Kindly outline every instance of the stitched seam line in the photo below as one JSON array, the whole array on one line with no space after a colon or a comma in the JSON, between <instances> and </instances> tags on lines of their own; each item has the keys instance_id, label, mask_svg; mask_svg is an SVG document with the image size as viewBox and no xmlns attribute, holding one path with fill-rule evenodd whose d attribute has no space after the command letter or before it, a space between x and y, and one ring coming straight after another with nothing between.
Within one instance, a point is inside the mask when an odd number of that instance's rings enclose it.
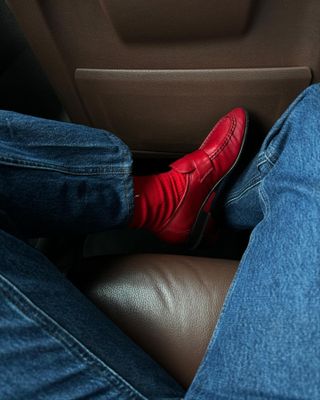
<instances>
[{"instance_id":1,"label":"stitched seam line","mask_svg":"<svg viewBox=\"0 0 320 400\"><path fill-rule=\"evenodd\" d=\"M229 132L223 143L210 157L204 152L209 158L211 163L215 156L216 156L222 151L223 151L231 139L233 135L236 125L236 120L233 116L231 122L231 127L229 128ZM186 195L187 191L186 191L184 195L182 196L181 200L176 209L174 213L164 224L158 232L162 232L172 220L176 214L179 210L182 202ZM191 231L189 230L185 231L179 231L179 233L183 233ZM202 146L206 143L207 139ZM189 185L188 184L188 188L187 190L189 189ZM175 232L177 231L173 231L171 232ZM211 169L210 174L212 171Z\"/></svg>"},{"instance_id":2,"label":"stitched seam line","mask_svg":"<svg viewBox=\"0 0 320 400\"><path fill-rule=\"evenodd\" d=\"M280 155L278 152L278 147L276 146L272 143L270 143L265 151L265 152L268 157L268 158L273 164L274 165L280 156Z\"/></svg>"},{"instance_id":3,"label":"stitched seam line","mask_svg":"<svg viewBox=\"0 0 320 400\"><path fill-rule=\"evenodd\" d=\"M103 376L99 377L108 381L108 384L114 384L115 388L119 390L119 394L123 394L124 390L128 396L133 399L146 399L127 382L100 359L84 346L80 341L67 331L58 323L36 305L27 297L14 285L0 274L0 287L6 296L27 318L31 318L35 322L46 332L57 340L72 353L73 357L80 358L90 366L90 372L94 372L93 369Z\"/></svg>"},{"instance_id":4,"label":"stitched seam line","mask_svg":"<svg viewBox=\"0 0 320 400\"><path fill-rule=\"evenodd\" d=\"M229 128L229 132L222 145L212 154L210 158L214 158L215 157L223 151L230 141L234 133L236 126L236 120L233 116L232 118L228 117L229 118L231 119L231 127Z\"/></svg>"},{"instance_id":5,"label":"stitched seam line","mask_svg":"<svg viewBox=\"0 0 320 400\"><path fill-rule=\"evenodd\" d=\"M208 362L209 355L212 350L216 345L221 328L223 318L228 308L230 303L237 284L239 280L239 276L241 275L249 253L249 249L252 244L256 239L256 232L254 229L245 253L243 255L235 275L228 291L223 305L212 337L207 349L206 354L203 360L195 378L195 384L199 380L206 378L206 372L205 367ZM268 215L270 207L269 206L268 196L263 186L263 181L259 191L262 195L262 201L265 206L265 211L263 220L259 223L262 223ZM223 400L224 398L229 399L238 399L238 397L233 397L237 395L232 395L228 397L215 393L217 400L219 397ZM246 398L254 400L260 398L255 396L247 397Z\"/></svg>"},{"instance_id":6,"label":"stitched seam line","mask_svg":"<svg viewBox=\"0 0 320 400\"><path fill-rule=\"evenodd\" d=\"M246 188L254 183L259 179L261 178L261 177L260 173L257 173L251 178L250 179L245 185L240 187L239 189L235 190L231 190L229 195L227 196L230 197L235 197L241 194Z\"/></svg>"},{"instance_id":7,"label":"stitched seam line","mask_svg":"<svg viewBox=\"0 0 320 400\"><path fill-rule=\"evenodd\" d=\"M131 172L129 167L120 167L114 168L109 166L99 167L89 167L89 166L77 169L76 167L70 168L54 165L38 163L37 162L21 160L0 156L0 162L4 165L37 169L46 170L74 175L99 175L107 173L113 175L127 174Z\"/></svg>"},{"instance_id":8,"label":"stitched seam line","mask_svg":"<svg viewBox=\"0 0 320 400\"><path fill-rule=\"evenodd\" d=\"M276 164L271 160L267 154L265 154L265 156L268 162L273 166Z\"/></svg>"},{"instance_id":9,"label":"stitched seam line","mask_svg":"<svg viewBox=\"0 0 320 400\"><path fill-rule=\"evenodd\" d=\"M256 181L252 181L252 183L244 189L243 190L242 192L237 195L233 197L229 200L228 201L225 205L225 207L229 206L232 203L237 200L241 199L247 192L255 187L261 183L262 180L259 176L258 179Z\"/></svg>"},{"instance_id":10,"label":"stitched seam line","mask_svg":"<svg viewBox=\"0 0 320 400\"><path fill-rule=\"evenodd\" d=\"M265 208L264 217L265 218L269 215L270 211L270 206L269 197L265 188L265 181L263 181L260 186L259 189L260 198Z\"/></svg>"}]
</instances>

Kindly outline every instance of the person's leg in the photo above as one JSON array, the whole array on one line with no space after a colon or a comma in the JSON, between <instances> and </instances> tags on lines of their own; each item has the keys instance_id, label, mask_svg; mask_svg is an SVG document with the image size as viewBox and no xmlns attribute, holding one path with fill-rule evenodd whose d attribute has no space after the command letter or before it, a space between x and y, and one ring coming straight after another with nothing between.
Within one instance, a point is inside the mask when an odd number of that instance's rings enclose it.
<instances>
[{"instance_id":1,"label":"person's leg","mask_svg":"<svg viewBox=\"0 0 320 400\"><path fill-rule=\"evenodd\" d=\"M197 233L201 234L208 219L209 206L215 196L215 187L235 164L241 152L247 128L245 111L239 107L220 119L198 149L171 164L166 173L140 177L134 177L134 189L131 174L131 158L129 150L120 140L110 133L77 125L39 119L8 112L0 112L0 208L7 218L9 226L18 233L28 236L41 236L63 231L84 232L96 232L106 230L130 221L130 226L137 228L145 227L164 241L176 244L184 243Z\"/></svg>"},{"instance_id":2,"label":"person's leg","mask_svg":"<svg viewBox=\"0 0 320 400\"><path fill-rule=\"evenodd\" d=\"M261 183L256 185L254 178L243 192L233 197L240 200L239 204L245 208L246 196L252 196L248 202L255 207L252 220L244 222L234 214L231 221L238 226L249 226L257 222L229 293L205 357L187 394L186 399L311 399L320 398L320 249L320 232L318 228L320 215L320 85L315 85L304 92L277 123L266 138L258 167L262 175ZM271 168L266 161L272 153ZM260 217L257 199L263 212ZM250 193L249 186L257 188ZM241 185L246 184L242 178Z\"/></svg>"},{"instance_id":3,"label":"person's leg","mask_svg":"<svg viewBox=\"0 0 320 400\"><path fill-rule=\"evenodd\" d=\"M247 116L245 110L241 108L235 108L225 115L218 121L197 150L186 155L172 163L168 172L151 176L134 178L135 196L135 213L132 223L135 227L144 227L152 231L162 240L174 244L188 243L189 247L195 247L202 237L210 217L210 205L212 208L217 193L219 184L233 168L241 155L247 131Z\"/></svg>"},{"instance_id":4,"label":"person's leg","mask_svg":"<svg viewBox=\"0 0 320 400\"><path fill-rule=\"evenodd\" d=\"M11 234L23 237L42 234L51 234L65 231L80 232L103 230L126 222L130 216L132 205L131 155L128 149L122 142L107 132L74 125L42 120L7 112L0 112L0 206L2 210L0 221L0 246L2 259L0 269L0 399L72 399L76 398L107 399L180 398L184 393L183 389L155 362L136 345L79 292L43 255Z\"/></svg>"},{"instance_id":5,"label":"person's leg","mask_svg":"<svg viewBox=\"0 0 320 400\"><path fill-rule=\"evenodd\" d=\"M17 235L28 237L36 237L65 232L82 233L102 231L127 223L133 209L133 186L131 174L131 154L127 146L115 136L108 132L79 125L41 119L6 111L0 111L0 226Z\"/></svg>"},{"instance_id":6,"label":"person's leg","mask_svg":"<svg viewBox=\"0 0 320 400\"><path fill-rule=\"evenodd\" d=\"M48 235L64 231L81 233L102 231L126 223L132 218L133 200L133 188L131 172L131 156L127 147L111 133L78 125L55 122L3 111L0 116L0 227L3 238L3 263L0 269L0 277L4 289L3 318L0 323L3 334L0 345L4 350L8 368L1 371L8 383L6 388L12 396L21 392L36 399L38 389L42 396L58 381L66 385L64 389L71 398L73 385L70 374L82 359L90 360L83 367L84 373L92 377L91 365L96 357L95 371L101 368L96 377L104 382L101 387L87 385L82 377L83 386L79 385L79 393L91 390L90 398L101 391L106 398L118 397L122 387L124 392L119 398L146 396L150 398L160 398L182 396L183 392L179 385L92 306L68 283L43 256L9 234L22 238L41 235ZM198 150L176 161L168 173L177 176L183 175L185 186L177 207L172 207L173 218L165 213L159 234L167 229L166 237L186 240L199 211L215 196L214 187L236 162L241 151L246 131L246 115L243 109L235 109L219 121ZM25 363L21 354L33 349L38 340L50 349L44 352L43 357L33 358L36 352L32 350ZM172 179L164 179L154 176L162 193L162 184L169 187L168 195L175 195L175 183L171 191ZM158 211L167 206L160 195L149 204ZM24 378L12 389L13 377L23 373ZM13 346L8 337L15 335L18 344ZM33 368L42 376L34 380ZM47 386L40 386L41 380L50 381ZM53 341L59 349L51 351ZM14 332L9 328L12 320ZM70 359L69 352L76 356ZM156 231L155 224L150 229ZM30 360L32 368L28 367Z\"/></svg>"},{"instance_id":7,"label":"person's leg","mask_svg":"<svg viewBox=\"0 0 320 400\"><path fill-rule=\"evenodd\" d=\"M0 282L0 399L74 399L78 398L99 399L140 399L181 398L184 393L183 389L155 362L133 342L73 286L43 255L21 241L0 230L1 253Z\"/></svg>"},{"instance_id":8,"label":"person's leg","mask_svg":"<svg viewBox=\"0 0 320 400\"><path fill-rule=\"evenodd\" d=\"M281 117L275 124L263 142L260 150L241 175L233 178L234 182L228 192L223 194L223 208L224 218L223 222L231 228L238 230L252 229L263 219L263 207L260 198L260 189L261 183L273 167L283 149L285 142L283 138L286 136L286 131L281 129L286 120L295 109L297 104L304 98L306 93L302 92L288 108Z\"/></svg>"}]
</instances>

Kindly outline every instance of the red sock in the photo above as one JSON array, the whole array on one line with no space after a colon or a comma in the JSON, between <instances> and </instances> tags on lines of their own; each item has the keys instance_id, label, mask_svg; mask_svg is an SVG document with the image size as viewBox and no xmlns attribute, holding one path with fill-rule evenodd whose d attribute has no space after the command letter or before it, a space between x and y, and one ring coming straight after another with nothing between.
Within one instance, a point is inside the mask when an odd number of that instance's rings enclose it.
<instances>
[{"instance_id":1,"label":"red sock","mask_svg":"<svg viewBox=\"0 0 320 400\"><path fill-rule=\"evenodd\" d=\"M182 174L172 170L171 171L157 175L147 176L138 176L134 177L134 190L135 194L134 203L134 214L130 226L136 228L145 228L156 231L160 224L169 219L178 205L184 193L186 186L186 177Z\"/></svg>"}]
</instances>

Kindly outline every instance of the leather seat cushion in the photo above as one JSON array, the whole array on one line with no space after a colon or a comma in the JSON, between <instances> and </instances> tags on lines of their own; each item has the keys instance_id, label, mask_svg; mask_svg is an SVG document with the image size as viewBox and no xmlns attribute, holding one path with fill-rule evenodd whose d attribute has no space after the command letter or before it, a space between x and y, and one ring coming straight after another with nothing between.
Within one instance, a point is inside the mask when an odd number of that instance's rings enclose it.
<instances>
[{"instance_id":1,"label":"leather seat cushion","mask_svg":"<svg viewBox=\"0 0 320 400\"><path fill-rule=\"evenodd\" d=\"M190 384L203 357L215 326L227 291L235 273L238 262L234 261L171 255L144 254L138 255L111 257L98 257L85 260L81 274L77 278L76 285L125 332L185 387Z\"/></svg>"}]
</instances>

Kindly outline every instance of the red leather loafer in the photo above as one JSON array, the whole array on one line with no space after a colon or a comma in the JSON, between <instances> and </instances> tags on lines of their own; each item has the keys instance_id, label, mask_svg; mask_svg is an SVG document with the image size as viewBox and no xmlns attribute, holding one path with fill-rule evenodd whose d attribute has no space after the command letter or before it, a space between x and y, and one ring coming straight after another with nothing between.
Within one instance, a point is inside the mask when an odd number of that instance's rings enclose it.
<instances>
[{"instance_id":1,"label":"red leather loafer","mask_svg":"<svg viewBox=\"0 0 320 400\"><path fill-rule=\"evenodd\" d=\"M207 224L210 219L210 211L212 202L216 195L218 185L226 176L230 172L237 162L242 151L247 129L247 115L245 110L241 108L236 108L219 120L200 147L199 149L187 155L171 164L171 168L180 173L186 175L186 185L184 193L180 202L177 208L170 218L154 232L160 239L173 244L178 244L190 241L190 238L197 238L198 243L201 240Z\"/></svg>"}]
</instances>

